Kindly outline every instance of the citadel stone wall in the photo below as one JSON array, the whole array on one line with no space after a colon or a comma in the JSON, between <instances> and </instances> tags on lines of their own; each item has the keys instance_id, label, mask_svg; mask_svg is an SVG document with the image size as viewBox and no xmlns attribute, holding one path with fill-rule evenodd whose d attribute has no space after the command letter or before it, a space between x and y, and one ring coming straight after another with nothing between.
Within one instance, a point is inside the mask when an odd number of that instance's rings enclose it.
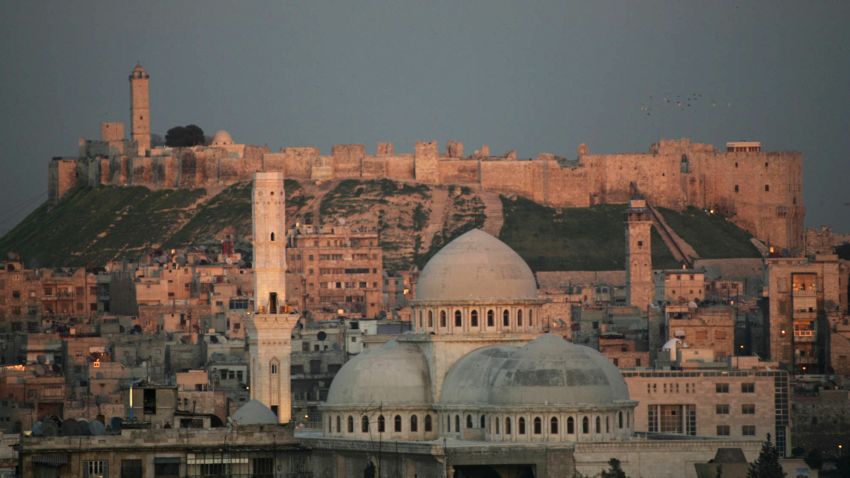
<instances>
[{"instance_id":1,"label":"citadel stone wall","mask_svg":"<svg viewBox=\"0 0 850 478\"><path fill-rule=\"evenodd\" d=\"M326 181L338 179L387 179L435 184L462 184L483 190L523 196L545 205L556 207L586 207L598 204L625 203L636 192L644 195L653 205L679 210L689 206L716 210L766 243L781 249L799 250L803 246L802 155L797 152L736 152L718 151L711 145L692 143L688 139L661 140L644 153L614 154L590 154L583 144L575 161L544 153L532 160L518 160L514 152L492 157L486 146L468 156L463 156L463 143L449 141L445 152L440 152L437 141L416 142L413 153L397 153L392 143L380 143L375 155L368 154L364 145L334 145L330 155L323 155L317 147L286 147L274 153L263 147L246 145L204 146L189 148L154 147L145 157L125 154L135 150L130 142L117 141L114 125L107 128L103 141L82 141L79 159L58 158L51 162L49 170L49 198L56 199L77 185L141 185L150 188L207 188L249 180L256 171L281 171L286 177L301 180Z\"/></svg>"}]
</instances>

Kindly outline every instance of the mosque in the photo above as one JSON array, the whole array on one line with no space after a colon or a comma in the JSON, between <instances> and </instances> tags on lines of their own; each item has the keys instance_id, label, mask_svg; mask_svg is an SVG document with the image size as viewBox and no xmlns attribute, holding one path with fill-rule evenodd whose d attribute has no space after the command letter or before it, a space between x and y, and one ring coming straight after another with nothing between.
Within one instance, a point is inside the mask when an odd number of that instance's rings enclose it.
<instances>
[{"instance_id":1,"label":"mosque","mask_svg":"<svg viewBox=\"0 0 850 478\"><path fill-rule=\"evenodd\" d=\"M621 371L598 351L550 334L539 310L546 300L538 298L536 280L530 268L518 254L501 241L476 228L453 240L430 260L420 274L412 309L412 330L375 349L365 351L347 362L334 378L322 409L322 430L296 432L299 443L309 449L314 477L378 476L383 477L556 477L595 476L608 467L610 458L618 458L628 476L695 476L694 463L704 463L713 458L718 448L741 448L748 457L757 455L759 443L696 437L651 437L634 433L634 407ZM286 264L268 262L285 256L263 250L275 247L273 231L282 220L282 174L258 173L255 182L254 209L255 253L262 261L256 290L262 291L249 333L249 348L252 354L252 397L267 405L282 424L288 421L288 334L294 324L292 317L276 310L275 297L286 297L282 282L269 288L259 282L275 280L275 270Z\"/></svg>"}]
</instances>

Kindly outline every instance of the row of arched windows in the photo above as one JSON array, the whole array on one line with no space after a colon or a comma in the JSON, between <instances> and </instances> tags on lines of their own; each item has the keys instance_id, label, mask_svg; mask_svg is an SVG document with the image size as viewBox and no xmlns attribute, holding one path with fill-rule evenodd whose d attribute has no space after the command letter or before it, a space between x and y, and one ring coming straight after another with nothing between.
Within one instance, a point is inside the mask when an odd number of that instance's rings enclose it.
<instances>
[{"instance_id":1,"label":"row of arched windows","mask_svg":"<svg viewBox=\"0 0 850 478\"><path fill-rule=\"evenodd\" d=\"M404 421L400 415L395 415L392 420L392 430L399 433L403 431L403 423ZM407 431L412 432L418 432L419 428L419 417L416 415L411 415L409 419L409 426ZM387 431L387 424L384 415L379 415L377 419L377 433L383 433ZM363 415L360 419L360 432L364 433L368 433L370 429L369 416ZM355 418L350 414L346 420L346 429L348 433L355 433ZM424 417L424 432L431 432L433 428L432 419L431 415L427 414ZM335 418L335 428L337 433L342 433L342 417L338 414ZM334 430L332 428L333 422L329 421L328 430L331 434Z\"/></svg>"},{"instance_id":2,"label":"row of arched windows","mask_svg":"<svg viewBox=\"0 0 850 478\"><path fill-rule=\"evenodd\" d=\"M426 312L420 309L418 312L418 328L426 328L434 328L434 310L427 310L427 319L424 317ZM493 308L486 311L486 327L496 327L496 312ZM455 310L453 313L454 327L458 328L463 326L464 319L462 310ZM503 309L501 314L502 318L502 327L511 327L511 311L508 309ZM469 315L469 323L471 327L479 327L479 310L472 310ZM448 312L442 309L439 313L439 327L444 328L448 327ZM524 316L523 309L517 309L515 316L515 323L516 327L524 327ZM534 316L532 308L527 310L527 324L530 328L534 326Z\"/></svg>"},{"instance_id":3,"label":"row of arched windows","mask_svg":"<svg viewBox=\"0 0 850 478\"><path fill-rule=\"evenodd\" d=\"M593 433L603 433L603 422L604 424L604 433L611 433L610 417L604 416L604 423L601 416L596 416L593 421L586 416L581 419L581 434L591 434L591 424L593 424ZM501 434L510 435L514 433L512 416L501 419L497 417L491 420L491 432L497 435ZM539 435L543 433L544 418L537 416L532 419L531 434ZM553 416L548 420L549 434L556 434L560 433L560 422L558 417ZM516 434L523 435L528 434L526 419L525 417L517 417L516 422ZM617 427L622 430L629 419L628 412L624 413L620 410L617 415ZM567 417L566 424L566 433L571 435L576 433L576 420L572 417ZM461 415L457 414L454 418L454 432L461 433ZM472 429L474 421L472 414L466 414L466 428ZM448 432L452 432L452 415L446 415L446 427ZM485 428L485 415L480 415L480 428Z\"/></svg>"}]
</instances>

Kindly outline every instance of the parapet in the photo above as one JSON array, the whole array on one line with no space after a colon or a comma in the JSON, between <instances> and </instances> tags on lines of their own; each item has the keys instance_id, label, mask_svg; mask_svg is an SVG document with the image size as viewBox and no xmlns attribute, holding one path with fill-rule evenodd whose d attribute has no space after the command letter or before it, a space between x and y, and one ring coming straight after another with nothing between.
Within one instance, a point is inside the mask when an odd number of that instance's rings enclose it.
<instances>
[{"instance_id":1,"label":"parapet","mask_svg":"<svg viewBox=\"0 0 850 478\"><path fill-rule=\"evenodd\" d=\"M123 122L102 122L100 126L100 132L101 140L106 142L121 141L125 138L125 133Z\"/></svg>"}]
</instances>

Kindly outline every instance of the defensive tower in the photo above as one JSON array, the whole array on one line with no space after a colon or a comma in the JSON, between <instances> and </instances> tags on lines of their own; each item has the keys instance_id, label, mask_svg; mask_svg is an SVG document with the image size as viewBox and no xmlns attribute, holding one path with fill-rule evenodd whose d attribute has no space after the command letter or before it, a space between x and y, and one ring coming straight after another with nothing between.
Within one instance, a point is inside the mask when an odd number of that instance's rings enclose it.
<instances>
[{"instance_id":1,"label":"defensive tower","mask_svg":"<svg viewBox=\"0 0 850 478\"><path fill-rule=\"evenodd\" d=\"M132 139L136 142L138 155L143 156L151 148L151 143L149 89L149 76L141 65L137 63L133 69L129 77L130 85L131 107L131 133Z\"/></svg>"}]
</instances>

